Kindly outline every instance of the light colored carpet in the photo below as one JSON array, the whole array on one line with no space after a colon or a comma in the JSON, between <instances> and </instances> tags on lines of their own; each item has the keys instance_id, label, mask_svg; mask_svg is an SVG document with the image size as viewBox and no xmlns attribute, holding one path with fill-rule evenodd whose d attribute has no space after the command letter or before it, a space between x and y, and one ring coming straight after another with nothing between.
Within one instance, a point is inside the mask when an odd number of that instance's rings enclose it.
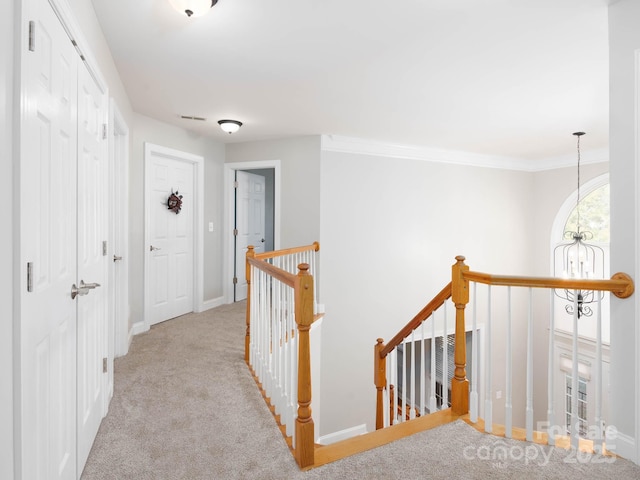
<instances>
[{"instance_id":1,"label":"light colored carpet","mask_svg":"<svg viewBox=\"0 0 640 480\"><path fill-rule=\"evenodd\" d=\"M129 354L115 361L115 393L107 416L101 426L82 476L84 480L104 479L125 480L164 479L215 480L250 479L263 480L314 479L332 480L347 479L501 479L524 478L547 479L640 479L640 467L623 459L587 458L569 452L482 434L460 421L406 438L374 450L305 472L299 470L259 392L244 361L244 302L216 308L200 314L191 314L165 322L134 338Z\"/></svg>"}]
</instances>

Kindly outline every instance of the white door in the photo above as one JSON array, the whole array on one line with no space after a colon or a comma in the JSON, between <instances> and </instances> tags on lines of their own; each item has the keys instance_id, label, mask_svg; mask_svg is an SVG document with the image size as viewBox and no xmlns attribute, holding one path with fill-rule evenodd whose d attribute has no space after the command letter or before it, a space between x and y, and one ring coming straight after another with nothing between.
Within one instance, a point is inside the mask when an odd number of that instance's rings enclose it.
<instances>
[{"instance_id":1,"label":"white door","mask_svg":"<svg viewBox=\"0 0 640 480\"><path fill-rule=\"evenodd\" d=\"M71 298L71 287L76 281L76 168L77 148L76 115L78 55L47 1L33 2L32 18L35 29L35 49L23 53L23 92L25 109L21 125L21 164L20 168L21 224L20 228L21 246L21 304L21 373L22 477L26 479L76 479L76 323L77 301ZM27 264L33 265L29 281Z\"/></svg>"},{"instance_id":2,"label":"white door","mask_svg":"<svg viewBox=\"0 0 640 480\"><path fill-rule=\"evenodd\" d=\"M147 244L144 252L147 257L146 280L146 302L145 315L149 326L194 311L194 305L194 201L194 167L193 163L168 156L151 149L146 159L146 189ZM179 214L168 208L168 199L173 192L182 197L182 205Z\"/></svg>"},{"instance_id":3,"label":"white door","mask_svg":"<svg viewBox=\"0 0 640 480\"><path fill-rule=\"evenodd\" d=\"M22 279L20 309L22 476L31 479L75 479L80 475L103 413L102 396L102 358L104 353L105 303L101 291L82 290L85 295L72 298L72 286L78 286L81 278L88 282L103 282L103 258L97 259L94 241L104 236L104 190L101 186L106 178L102 170L106 164L105 146L99 135L104 117L105 96L94 84L47 0L29 2L29 16L33 23L34 43L23 55L22 85L25 104L21 125L20 222ZM87 140L87 129L94 134L92 140Z\"/></svg>"},{"instance_id":4,"label":"white door","mask_svg":"<svg viewBox=\"0 0 640 480\"><path fill-rule=\"evenodd\" d=\"M236 221L235 225L236 233L235 260L236 269L235 278L234 300L239 301L247 298L246 266L246 253L249 245L254 245L256 254L264 252L265 232L265 177L243 171L236 171Z\"/></svg>"},{"instance_id":5,"label":"white door","mask_svg":"<svg viewBox=\"0 0 640 480\"><path fill-rule=\"evenodd\" d=\"M77 369L78 385L77 399L78 457L79 473L84 466L103 415L106 386L106 376L103 370L103 361L107 356L108 327L107 316L107 216L108 208L106 200L107 196L108 165L106 148L107 144L103 129L106 119L106 98L84 65L80 64L78 74L78 269L77 279L80 283L89 285L87 294L78 297L77 352L78 365Z\"/></svg>"}]
</instances>

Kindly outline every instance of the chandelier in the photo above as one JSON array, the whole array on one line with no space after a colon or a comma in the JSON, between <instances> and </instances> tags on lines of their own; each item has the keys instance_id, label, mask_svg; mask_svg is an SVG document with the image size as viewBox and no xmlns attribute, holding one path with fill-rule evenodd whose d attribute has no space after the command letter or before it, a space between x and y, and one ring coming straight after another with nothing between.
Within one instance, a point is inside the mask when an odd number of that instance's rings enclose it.
<instances>
[{"instance_id":1,"label":"chandelier","mask_svg":"<svg viewBox=\"0 0 640 480\"><path fill-rule=\"evenodd\" d=\"M554 249L554 276L559 277L577 279L603 278L604 272L604 250L598 246L587 242L593 238L593 232L582 230L580 212L580 138L585 132L576 132L572 134L577 137L577 192L576 211L577 219L575 231L565 231L563 236L565 240ZM588 290L555 289L555 294L569 303L565 307L565 311L572 316L577 311L577 317L590 316L594 313L589 304L599 300L603 297L603 292Z\"/></svg>"}]
</instances>

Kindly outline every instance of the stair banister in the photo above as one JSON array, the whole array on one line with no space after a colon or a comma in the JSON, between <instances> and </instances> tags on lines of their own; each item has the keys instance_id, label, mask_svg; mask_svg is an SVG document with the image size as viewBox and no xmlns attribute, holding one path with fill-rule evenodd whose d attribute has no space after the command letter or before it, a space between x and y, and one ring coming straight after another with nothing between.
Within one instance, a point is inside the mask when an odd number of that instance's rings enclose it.
<instances>
[{"instance_id":1,"label":"stair banister","mask_svg":"<svg viewBox=\"0 0 640 480\"><path fill-rule=\"evenodd\" d=\"M295 295L295 316L298 329L298 415L296 421L295 455L297 463L303 468L314 464L314 424L311 414L311 371L310 354L309 331L314 320L313 305L314 291L313 278L309 273L309 264L300 264L294 287Z\"/></svg>"},{"instance_id":2,"label":"stair banister","mask_svg":"<svg viewBox=\"0 0 640 480\"><path fill-rule=\"evenodd\" d=\"M465 256L456 256L456 262L452 267L452 300L455 306L456 312L455 339L454 361L455 367L454 375L452 379L451 404L452 412L457 415L462 415L468 413L469 409L469 382L466 376L466 344L465 311L466 306L469 302L469 281L464 278L463 273L469 270L468 266L464 264Z\"/></svg>"}]
</instances>

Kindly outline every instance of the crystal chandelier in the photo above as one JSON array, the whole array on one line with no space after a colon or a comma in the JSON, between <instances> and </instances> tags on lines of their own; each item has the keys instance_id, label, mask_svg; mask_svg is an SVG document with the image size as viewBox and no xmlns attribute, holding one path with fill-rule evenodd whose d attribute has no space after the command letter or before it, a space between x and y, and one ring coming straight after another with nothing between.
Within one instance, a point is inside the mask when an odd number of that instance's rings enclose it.
<instances>
[{"instance_id":1,"label":"crystal chandelier","mask_svg":"<svg viewBox=\"0 0 640 480\"><path fill-rule=\"evenodd\" d=\"M576 207L577 221L575 231L564 231L564 237L565 241L557 246L554 250L554 276L563 278L578 279L603 278L604 272L604 250L598 246L586 242L594 237L591 231L583 231L581 227L580 206L580 138L585 132L576 132L572 134L577 137L577 196ZM586 290L555 289L555 295L569 302L565 307L565 311L573 316L577 307L577 317L590 316L594 313L589 304L602 299L602 292Z\"/></svg>"}]
</instances>

